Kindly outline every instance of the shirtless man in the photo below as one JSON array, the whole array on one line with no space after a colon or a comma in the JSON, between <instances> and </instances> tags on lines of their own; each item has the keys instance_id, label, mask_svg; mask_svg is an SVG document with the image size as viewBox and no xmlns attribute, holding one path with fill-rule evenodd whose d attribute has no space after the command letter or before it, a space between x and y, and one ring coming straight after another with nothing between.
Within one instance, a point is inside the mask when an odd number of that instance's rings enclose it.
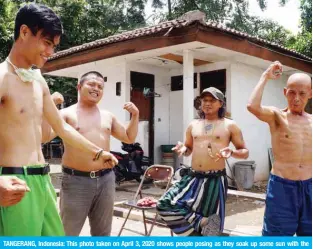
<instances>
[{"instance_id":1,"label":"shirtless man","mask_svg":"<svg viewBox=\"0 0 313 249\"><path fill-rule=\"evenodd\" d=\"M60 194L60 206L61 216L67 236L78 236L88 215L92 236L109 236L111 231L111 225L112 221L115 189L115 173L110 169L102 169L101 162L91 160L87 153L82 153L66 142L62 160L63 170L63 175L62 186ZM126 129L120 123L112 113L99 109L97 105L103 96L104 80L102 75L97 72L93 71L85 74L80 78L78 85L79 98L78 103L71 106L60 111L62 117L66 122L77 130L86 138L106 151L110 151L110 136L112 135L119 140L126 143L134 143L138 130L139 112L136 106L132 103L126 103L123 108L131 114L131 121ZM44 131L46 141L53 139L56 135L49 127L46 133Z\"/></svg>"},{"instance_id":2,"label":"shirtless man","mask_svg":"<svg viewBox=\"0 0 313 249\"><path fill-rule=\"evenodd\" d=\"M32 70L30 66L35 65L38 69L43 66L49 56L53 54L55 46L59 43L62 27L60 20L52 10L42 5L30 4L24 6L18 11L15 22L14 44L7 59L0 64L0 176L14 175L26 182L29 188L25 187L25 191L30 190L17 204L6 207L0 207L0 236L49 236L64 235L64 230L56 206L56 195L48 174L50 168L45 163L41 148L42 135L41 129L43 115L63 140L84 152L91 158L102 162L103 167L113 167L117 162L116 158L110 153L91 143L63 121L51 98L48 86L38 70Z\"/></svg>"},{"instance_id":3,"label":"shirtless man","mask_svg":"<svg viewBox=\"0 0 313 249\"><path fill-rule=\"evenodd\" d=\"M261 103L264 89L269 79L277 79L282 73L282 65L278 62L274 62L262 75L257 85L252 93L247 107L249 111L262 121L268 123L270 129L273 152L275 161L270 176L267 189L266 206L264 218L263 235L268 236L293 236L294 234L306 236L312 236L312 128L312 116L304 111L306 105L312 94L311 87L311 79L308 75L301 73L297 73L290 76L284 89L284 94L287 100L288 107L283 110L270 106L262 106Z\"/></svg>"},{"instance_id":4,"label":"shirtless man","mask_svg":"<svg viewBox=\"0 0 313 249\"><path fill-rule=\"evenodd\" d=\"M187 174L166 193L162 197L158 203L157 209L161 217L174 232L179 235L194 235L201 234L206 236L211 235L216 235L223 231L225 214L225 204L227 192L227 182L225 166L225 160L231 156L235 158L246 159L249 153L245 146L242 134L235 122L229 119L224 118L225 108L225 102L223 93L214 87L204 89L201 95L201 118L191 122L186 132L186 139L184 144L180 142L172 149L180 155L189 156L192 152L192 170ZM234 150L228 147L231 141L236 149Z\"/></svg>"}]
</instances>

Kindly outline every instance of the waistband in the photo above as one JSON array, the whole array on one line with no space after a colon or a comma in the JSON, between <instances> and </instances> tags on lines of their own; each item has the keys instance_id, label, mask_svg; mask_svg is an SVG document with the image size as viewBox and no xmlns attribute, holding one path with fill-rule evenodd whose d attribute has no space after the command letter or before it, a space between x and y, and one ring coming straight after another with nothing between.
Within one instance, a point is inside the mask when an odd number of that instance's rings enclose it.
<instances>
[{"instance_id":1,"label":"waistband","mask_svg":"<svg viewBox=\"0 0 313 249\"><path fill-rule=\"evenodd\" d=\"M224 176L226 175L226 169L222 169L224 170L210 170L205 172L192 170L189 173L189 175L194 177L201 178L214 178Z\"/></svg>"},{"instance_id":2,"label":"waistband","mask_svg":"<svg viewBox=\"0 0 313 249\"><path fill-rule=\"evenodd\" d=\"M279 182L286 184L292 185L307 184L312 183L312 178L305 180L292 180L283 178L276 175L270 174L270 175L269 179L274 181Z\"/></svg>"},{"instance_id":3,"label":"waistband","mask_svg":"<svg viewBox=\"0 0 313 249\"><path fill-rule=\"evenodd\" d=\"M214 178L224 176L226 176L226 169L220 170L211 170L204 172L200 171L196 171L191 168L182 168L179 173L180 173L181 178L182 177L186 175L193 176L191 177L204 178Z\"/></svg>"},{"instance_id":4,"label":"waistband","mask_svg":"<svg viewBox=\"0 0 313 249\"><path fill-rule=\"evenodd\" d=\"M97 171L93 171L87 172L77 170L63 166L62 169L63 172L68 174L71 175L87 177L92 178L92 179L101 177L107 174L113 170L111 169L102 169Z\"/></svg>"},{"instance_id":5,"label":"waistband","mask_svg":"<svg viewBox=\"0 0 313 249\"><path fill-rule=\"evenodd\" d=\"M0 175L45 175L49 173L50 172L50 168L49 164L46 164L42 165L18 167L0 167Z\"/></svg>"}]
</instances>

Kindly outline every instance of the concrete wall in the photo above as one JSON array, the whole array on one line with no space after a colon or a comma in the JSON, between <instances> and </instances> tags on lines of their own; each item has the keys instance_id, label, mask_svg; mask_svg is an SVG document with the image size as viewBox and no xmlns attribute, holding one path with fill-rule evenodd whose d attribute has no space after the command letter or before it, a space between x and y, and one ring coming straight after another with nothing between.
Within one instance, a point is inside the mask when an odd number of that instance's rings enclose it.
<instances>
[{"instance_id":1,"label":"concrete wall","mask_svg":"<svg viewBox=\"0 0 313 249\"><path fill-rule=\"evenodd\" d=\"M154 115L155 129L154 154L156 163L161 163L160 145L165 144L176 144L177 141L182 141L184 136L182 121L182 115L183 95L182 91L170 91L170 82L171 76L182 75L182 69L176 70L170 70L138 63L133 63L129 64L125 62L99 71L109 79L105 84L104 96L99 105L99 106L112 112L122 123L126 124L129 120L129 116L123 109L123 104L130 99L130 71L154 74L155 78L155 92L161 94L161 97L155 97L155 111ZM263 70L258 68L238 63L221 62L201 66L194 69L197 73L222 69L226 69L226 84L227 110L243 131L243 135L250 153L249 160L254 160L257 164L255 180L267 179L269 172L268 148L271 147L269 130L267 124L261 122L248 112L246 108L247 101ZM282 92L286 81L286 77L281 78L283 79L273 82L269 82L265 89L263 100L263 105L273 105L284 109L286 103ZM143 145L145 151L145 155L148 155L148 149L147 122L139 125L138 141ZM110 149L120 151L121 143L112 137ZM115 96L115 82L121 82L122 86L122 96ZM193 90L196 97L199 93L200 83L197 89ZM231 158L230 163L236 162Z\"/></svg>"},{"instance_id":2,"label":"concrete wall","mask_svg":"<svg viewBox=\"0 0 313 249\"><path fill-rule=\"evenodd\" d=\"M256 68L242 64L237 63L235 64L231 64L230 69L231 81L230 85L231 99L230 104L231 112L231 116L236 122L242 130L246 145L250 152L249 160L255 160L257 165L255 176L255 181L267 179L269 172L269 161L268 150L271 146L270 134L269 129L267 124L260 121L247 110L246 107L249 97L253 89L256 85L263 71L262 69ZM279 80L269 81L265 88L262 104L274 106L281 108L286 107L286 102L283 93L283 89L288 77L284 76ZM231 160L233 163L235 160Z\"/></svg>"}]
</instances>

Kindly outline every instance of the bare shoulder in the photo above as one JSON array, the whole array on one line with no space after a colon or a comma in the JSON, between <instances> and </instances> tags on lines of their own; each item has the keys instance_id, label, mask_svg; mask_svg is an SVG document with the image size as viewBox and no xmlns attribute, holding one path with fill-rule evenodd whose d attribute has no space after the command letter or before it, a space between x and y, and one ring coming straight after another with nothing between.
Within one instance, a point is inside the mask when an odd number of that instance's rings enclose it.
<instances>
[{"instance_id":1,"label":"bare shoulder","mask_svg":"<svg viewBox=\"0 0 313 249\"><path fill-rule=\"evenodd\" d=\"M305 113L305 118L310 122L312 122L312 115L308 113Z\"/></svg>"},{"instance_id":2,"label":"bare shoulder","mask_svg":"<svg viewBox=\"0 0 313 249\"><path fill-rule=\"evenodd\" d=\"M8 78L9 77L13 75L8 69L8 66L6 62L2 62L1 64L0 62L0 99L5 93L5 89L7 85L6 82L9 81Z\"/></svg>"},{"instance_id":3,"label":"bare shoulder","mask_svg":"<svg viewBox=\"0 0 313 249\"><path fill-rule=\"evenodd\" d=\"M227 118L223 118L222 122L224 122L225 127L231 127L229 128L233 127L236 127L237 125L237 124L233 119Z\"/></svg>"},{"instance_id":4,"label":"bare shoulder","mask_svg":"<svg viewBox=\"0 0 313 249\"><path fill-rule=\"evenodd\" d=\"M203 124L203 120L201 119L195 119L192 121L191 122L188 127L188 128L193 129L191 128L195 128Z\"/></svg>"},{"instance_id":5,"label":"bare shoulder","mask_svg":"<svg viewBox=\"0 0 313 249\"><path fill-rule=\"evenodd\" d=\"M224 118L224 125L227 130L232 133L236 132L240 132L241 131L237 123L235 123L237 122L233 120L228 118Z\"/></svg>"},{"instance_id":6,"label":"bare shoulder","mask_svg":"<svg viewBox=\"0 0 313 249\"><path fill-rule=\"evenodd\" d=\"M101 117L103 118L107 118L111 119L115 118L115 115L112 113L106 110L100 110Z\"/></svg>"},{"instance_id":7,"label":"bare shoulder","mask_svg":"<svg viewBox=\"0 0 313 249\"><path fill-rule=\"evenodd\" d=\"M50 90L47 82L41 73L40 69L36 69L38 70L38 74L40 74L41 78L42 79L36 82L39 82L42 88L43 92L43 96L51 95L50 94Z\"/></svg>"},{"instance_id":8,"label":"bare shoulder","mask_svg":"<svg viewBox=\"0 0 313 249\"><path fill-rule=\"evenodd\" d=\"M6 77L10 75L8 74L12 74L8 71L8 67L5 62L1 62L3 63L0 63L0 86L2 86L4 82Z\"/></svg>"},{"instance_id":9,"label":"bare shoulder","mask_svg":"<svg viewBox=\"0 0 313 249\"><path fill-rule=\"evenodd\" d=\"M64 108L60 110L61 116L65 119L70 119L76 117L76 115L77 105L75 104L73 105L72 105L68 107Z\"/></svg>"}]
</instances>

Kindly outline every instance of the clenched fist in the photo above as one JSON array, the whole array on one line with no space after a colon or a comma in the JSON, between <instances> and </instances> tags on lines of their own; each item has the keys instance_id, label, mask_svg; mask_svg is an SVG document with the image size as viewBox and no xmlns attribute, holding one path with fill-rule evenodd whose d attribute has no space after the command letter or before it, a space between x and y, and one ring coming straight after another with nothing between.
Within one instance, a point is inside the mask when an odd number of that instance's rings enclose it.
<instances>
[{"instance_id":1,"label":"clenched fist","mask_svg":"<svg viewBox=\"0 0 313 249\"><path fill-rule=\"evenodd\" d=\"M26 182L20 179L15 176L0 176L0 206L11 206L16 204L21 201L25 194L25 193L30 191L29 187L27 186Z\"/></svg>"},{"instance_id":2,"label":"clenched fist","mask_svg":"<svg viewBox=\"0 0 313 249\"><path fill-rule=\"evenodd\" d=\"M100 156L100 157L103 161L104 165L104 168L112 168L118 164L118 161L114 155L109 152L105 151L102 151L101 155Z\"/></svg>"},{"instance_id":3,"label":"clenched fist","mask_svg":"<svg viewBox=\"0 0 313 249\"><path fill-rule=\"evenodd\" d=\"M53 101L54 101L55 105L58 105L63 103L64 102L64 98L63 95L58 92L54 92L51 96Z\"/></svg>"},{"instance_id":4,"label":"clenched fist","mask_svg":"<svg viewBox=\"0 0 313 249\"><path fill-rule=\"evenodd\" d=\"M123 109L124 109L130 113L130 114L134 115L138 115L139 113L139 111L135 104L134 104L131 102L127 102L126 104L125 102Z\"/></svg>"},{"instance_id":5,"label":"clenched fist","mask_svg":"<svg viewBox=\"0 0 313 249\"><path fill-rule=\"evenodd\" d=\"M282 64L278 61L274 61L276 62L272 63L264 73L264 75L265 75L267 79L277 79L282 75L283 69Z\"/></svg>"}]
</instances>

